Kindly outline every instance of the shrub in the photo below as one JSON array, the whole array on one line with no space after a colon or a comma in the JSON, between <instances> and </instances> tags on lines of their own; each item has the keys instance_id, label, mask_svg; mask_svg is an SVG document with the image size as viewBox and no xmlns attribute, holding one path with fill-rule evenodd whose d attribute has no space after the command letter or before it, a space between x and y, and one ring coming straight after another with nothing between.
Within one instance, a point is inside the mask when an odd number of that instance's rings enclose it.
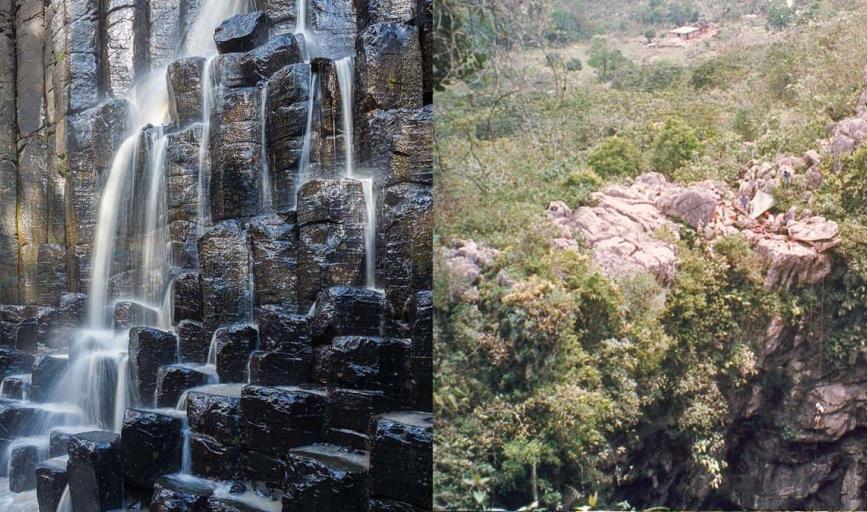
<instances>
[{"instance_id":1,"label":"shrub","mask_svg":"<svg viewBox=\"0 0 867 512\"><path fill-rule=\"evenodd\" d=\"M614 72L632 65L631 61L623 55L619 49L613 47L608 39L600 36L597 36L592 39L590 48L588 52L588 57L587 64L596 70L598 78L603 81L608 81Z\"/></svg>"},{"instance_id":2,"label":"shrub","mask_svg":"<svg viewBox=\"0 0 867 512\"><path fill-rule=\"evenodd\" d=\"M588 165L599 175L603 177L616 176L634 176L638 174L641 168L641 156L637 148L625 138L617 136L612 136L603 140L589 152L587 160Z\"/></svg>"},{"instance_id":3,"label":"shrub","mask_svg":"<svg viewBox=\"0 0 867 512\"><path fill-rule=\"evenodd\" d=\"M664 174L670 174L695 157L699 149L700 144L694 130L683 121L674 118L666 120L663 127L654 139L651 150L651 164L654 169Z\"/></svg>"},{"instance_id":4,"label":"shrub","mask_svg":"<svg viewBox=\"0 0 867 512\"><path fill-rule=\"evenodd\" d=\"M775 0L770 6L768 10L767 17L768 27L774 30L783 30L791 24L794 18L794 13L784 0Z\"/></svg>"},{"instance_id":5,"label":"shrub","mask_svg":"<svg viewBox=\"0 0 867 512\"><path fill-rule=\"evenodd\" d=\"M737 110L733 120L733 124L732 129L745 141L751 142L756 140L759 136L757 123L750 111L744 108L742 108Z\"/></svg>"},{"instance_id":6,"label":"shrub","mask_svg":"<svg viewBox=\"0 0 867 512\"><path fill-rule=\"evenodd\" d=\"M582 61L578 58L572 58L565 62L565 68L569 71L580 71L583 69L583 65Z\"/></svg>"}]
</instances>

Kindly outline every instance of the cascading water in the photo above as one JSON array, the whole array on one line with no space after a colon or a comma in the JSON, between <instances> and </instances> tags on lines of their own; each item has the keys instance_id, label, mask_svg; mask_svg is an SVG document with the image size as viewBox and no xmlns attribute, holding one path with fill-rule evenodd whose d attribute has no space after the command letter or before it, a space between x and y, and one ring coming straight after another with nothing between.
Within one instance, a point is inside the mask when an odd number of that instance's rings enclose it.
<instances>
[{"instance_id":1,"label":"cascading water","mask_svg":"<svg viewBox=\"0 0 867 512\"><path fill-rule=\"evenodd\" d=\"M211 55L204 64L201 78L202 102L202 132L198 158L197 219L197 235L201 236L204 232L205 228L211 224L210 211L210 165L209 142L211 123L211 119L215 97L215 93L218 89L214 71L217 60L217 55Z\"/></svg>"},{"instance_id":2,"label":"cascading water","mask_svg":"<svg viewBox=\"0 0 867 512\"><path fill-rule=\"evenodd\" d=\"M366 218L364 234L365 258L365 285L373 290L376 286L375 271L376 203L373 179L357 177L355 173L354 156L353 98L354 61L352 57L345 57L334 61L335 72L337 77L341 100L341 112L343 133L344 155L344 171L346 177L360 181L362 185L366 209Z\"/></svg>"},{"instance_id":3,"label":"cascading water","mask_svg":"<svg viewBox=\"0 0 867 512\"><path fill-rule=\"evenodd\" d=\"M271 212L273 208L272 188L269 168L267 146L268 89L267 81L261 86L260 105L260 143L261 151L260 155L261 163L260 176L261 198L262 202L261 207L264 212Z\"/></svg>"}]
</instances>

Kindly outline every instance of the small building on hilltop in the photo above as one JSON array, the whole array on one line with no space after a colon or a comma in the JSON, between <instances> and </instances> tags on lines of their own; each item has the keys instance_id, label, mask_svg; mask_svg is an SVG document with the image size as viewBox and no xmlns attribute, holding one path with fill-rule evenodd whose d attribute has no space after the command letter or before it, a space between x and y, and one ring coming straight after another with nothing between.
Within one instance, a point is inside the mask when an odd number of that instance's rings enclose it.
<instances>
[{"instance_id":1,"label":"small building on hilltop","mask_svg":"<svg viewBox=\"0 0 867 512\"><path fill-rule=\"evenodd\" d=\"M704 20L694 25L687 25L676 28L669 31L672 36L682 40L690 40L707 33L710 28L710 24Z\"/></svg>"}]
</instances>

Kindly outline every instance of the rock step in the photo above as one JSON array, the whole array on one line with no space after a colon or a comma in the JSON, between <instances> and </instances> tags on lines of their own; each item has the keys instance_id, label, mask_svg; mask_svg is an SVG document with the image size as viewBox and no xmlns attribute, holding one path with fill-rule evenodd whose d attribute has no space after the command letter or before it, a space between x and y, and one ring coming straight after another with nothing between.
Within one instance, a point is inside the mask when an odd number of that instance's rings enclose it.
<instances>
[{"instance_id":1,"label":"rock step","mask_svg":"<svg viewBox=\"0 0 867 512\"><path fill-rule=\"evenodd\" d=\"M289 450L286 479L285 495L283 499L283 511L330 510L357 510L360 503L368 503L368 476L370 465L369 453L360 452L329 444L313 444Z\"/></svg>"},{"instance_id":2,"label":"rock step","mask_svg":"<svg viewBox=\"0 0 867 512\"><path fill-rule=\"evenodd\" d=\"M2 472L9 478L9 491L14 492L24 492L36 488L35 470L38 463L49 458L49 436L36 436L19 438L10 443L0 459L2 463Z\"/></svg>"},{"instance_id":3,"label":"rock step","mask_svg":"<svg viewBox=\"0 0 867 512\"><path fill-rule=\"evenodd\" d=\"M101 431L93 431L72 435L69 447L69 459L67 467L67 476L72 504L74 510L115 510L123 507L123 478L120 435L111 432Z\"/></svg>"},{"instance_id":4,"label":"rock step","mask_svg":"<svg viewBox=\"0 0 867 512\"><path fill-rule=\"evenodd\" d=\"M77 407L65 404L48 403L44 404L37 404L14 400L0 399L0 449L4 449L16 438L29 436L47 431L52 427L80 423L81 419L81 412Z\"/></svg>"},{"instance_id":5,"label":"rock step","mask_svg":"<svg viewBox=\"0 0 867 512\"><path fill-rule=\"evenodd\" d=\"M53 399L51 395L54 389L56 384L62 377L66 371L69 361L68 355L43 354L36 357L32 367L31 392L30 399L34 402L47 402Z\"/></svg>"},{"instance_id":6,"label":"rock step","mask_svg":"<svg viewBox=\"0 0 867 512\"><path fill-rule=\"evenodd\" d=\"M176 406L184 391L211 383L215 375L210 367L187 364L172 364L159 367L157 374L156 403L156 408L172 407Z\"/></svg>"},{"instance_id":7,"label":"rock step","mask_svg":"<svg viewBox=\"0 0 867 512\"><path fill-rule=\"evenodd\" d=\"M222 481L216 481L188 475L173 474L161 477L156 482L150 506L150 512L204 511L211 512L274 512L280 510L280 503L258 495L248 487Z\"/></svg>"},{"instance_id":8,"label":"rock step","mask_svg":"<svg viewBox=\"0 0 867 512\"><path fill-rule=\"evenodd\" d=\"M54 457L68 456L70 442L74 434L76 434L98 430L100 429L94 425L76 425L72 426L62 426L51 429L49 435L49 457L56 458Z\"/></svg>"},{"instance_id":9,"label":"rock step","mask_svg":"<svg viewBox=\"0 0 867 512\"><path fill-rule=\"evenodd\" d=\"M371 420L370 490L372 496L400 501L421 507L429 507L432 502L432 453L433 441L432 414L425 412L394 412L380 415Z\"/></svg>"},{"instance_id":10,"label":"rock step","mask_svg":"<svg viewBox=\"0 0 867 512\"><path fill-rule=\"evenodd\" d=\"M62 495L67 484L67 477L66 473L67 469L68 455L57 457L49 459L38 464L35 471L37 498L40 511L55 511L60 501Z\"/></svg>"},{"instance_id":11,"label":"rock step","mask_svg":"<svg viewBox=\"0 0 867 512\"><path fill-rule=\"evenodd\" d=\"M25 400L29 399L31 386L31 374L18 374L5 377L0 385L0 397L15 400Z\"/></svg>"}]
</instances>

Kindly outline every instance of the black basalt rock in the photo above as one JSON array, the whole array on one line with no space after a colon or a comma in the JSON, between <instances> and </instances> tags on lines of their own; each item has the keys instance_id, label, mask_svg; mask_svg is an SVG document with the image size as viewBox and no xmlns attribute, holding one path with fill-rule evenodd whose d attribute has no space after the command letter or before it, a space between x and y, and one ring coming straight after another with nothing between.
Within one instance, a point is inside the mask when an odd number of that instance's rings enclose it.
<instances>
[{"instance_id":1,"label":"black basalt rock","mask_svg":"<svg viewBox=\"0 0 867 512\"><path fill-rule=\"evenodd\" d=\"M242 440L244 448L280 456L284 455L288 449L323 440L328 414L328 400L324 390L295 387L271 387L248 385L242 391L240 405L243 420L242 433Z\"/></svg>"},{"instance_id":2,"label":"black basalt rock","mask_svg":"<svg viewBox=\"0 0 867 512\"><path fill-rule=\"evenodd\" d=\"M283 512L299 512L313 510L327 510L366 511L368 506L368 477L369 461L366 453L346 450L333 445L317 444L290 450L286 479L289 484L283 502Z\"/></svg>"},{"instance_id":3,"label":"black basalt rock","mask_svg":"<svg viewBox=\"0 0 867 512\"><path fill-rule=\"evenodd\" d=\"M143 403L153 403L157 382L157 374L160 367L177 362L177 338L173 333L159 330L154 328L136 327L130 330L129 347L129 360L130 374L133 385Z\"/></svg>"},{"instance_id":4,"label":"black basalt rock","mask_svg":"<svg viewBox=\"0 0 867 512\"><path fill-rule=\"evenodd\" d=\"M127 479L135 485L143 487L152 487L158 476L174 472L181 467L181 453L183 440L181 417L137 409L126 409L121 434L121 454L123 465L123 472Z\"/></svg>"},{"instance_id":5,"label":"black basalt rock","mask_svg":"<svg viewBox=\"0 0 867 512\"><path fill-rule=\"evenodd\" d=\"M385 392L377 390L362 390L339 388L331 388L328 393L330 404L330 413L329 428L334 429L346 429L366 433L371 417L394 409L396 400L391 399Z\"/></svg>"},{"instance_id":6,"label":"black basalt rock","mask_svg":"<svg viewBox=\"0 0 867 512\"><path fill-rule=\"evenodd\" d=\"M214 39L220 53L245 52L264 43L268 37L268 18L263 12L254 12L245 14L238 14L224 21L215 31Z\"/></svg>"},{"instance_id":7,"label":"black basalt rock","mask_svg":"<svg viewBox=\"0 0 867 512\"><path fill-rule=\"evenodd\" d=\"M330 361L329 383L355 389L381 389L393 397L404 397L410 390L410 380L408 364L410 345L410 339L351 336L333 338Z\"/></svg>"},{"instance_id":8,"label":"black basalt rock","mask_svg":"<svg viewBox=\"0 0 867 512\"><path fill-rule=\"evenodd\" d=\"M257 351L250 354L249 365L249 383L267 386L278 386L297 385L310 381L310 358L298 357L290 353L273 351Z\"/></svg>"},{"instance_id":9,"label":"black basalt rock","mask_svg":"<svg viewBox=\"0 0 867 512\"><path fill-rule=\"evenodd\" d=\"M264 350L285 352L300 357L309 357L312 349L310 317L295 313L295 308L275 304L257 307L255 313L259 330L261 347Z\"/></svg>"},{"instance_id":10,"label":"black basalt rock","mask_svg":"<svg viewBox=\"0 0 867 512\"><path fill-rule=\"evenodd\" d=\"M274 455L252 450L244 450L242 453L242 469L244 479L250 482L261 483L270 488L279 489L285 486L286 478L287 461L285 456L279 457Z\"/></svg>"},{"instance_id":11,"label":"black basalt rock","mask_svg":"<svg viewBox=\"0 0 867 512\"><path fill-rule=\"evenodd\" d=\"M57 508L67 484L67 467L68 455L51 458L37 465L35 473L36 477L36 491L39 509L39 512L56 512Z\"/></svg>"},{"instance_id":12,"label":"black basalt rock","mask_svg":"<svg viewBox=\"0 0 867 512\"><path fill-rule=\"evenodd\" d=\"M240 403L242 385L224 384L218 384L195 389L189 392L187 398L187 412L189 428L194 432L207 435L222 443L232 446L240 446L241 428Z\"/></svg>"},{"instance_id":13,"label":"black basalt rock","mask_svg":"<svg viewBox=\"0 0 867 512\"><path fill-rule=\"evenodd\" d=\"M362 283L365 253L364 246L364 231L366 212L362 185L360 181L342 178L338 179L313 179L302 185L298 192L299 254L299 299L303 308L309 307L320 291L339 284L358 285Z\"/></svg>"},{"instance_id":14,"label":"black basalt rock","mask_svg":"<svg viewBox=\"0 0 867 512\"><path fill-rule=\"evenodd\" d=\"M422 507L429 507L432 502L432 417L430 413L414 412L401 412L380 415L371 420L370 488L372 496L382 497L405 502Z\"/></svg>"},{"instance_id":15,"label":"black basalt rock","mask_svg":"<svg viewBox=\"0 0 867 512\"><path fill-rule=\"evenodd\" d=\"M433 160L431 151L433 139L433 107L427 106L423 108L386 110L375 110L368 115L368 129L369 143L367 149L367 165L381 170L374 178L381 186L389 186L407 182L433 185Z\"/></svg>"},{"instance_id":16,"label":"black basalt rock","mask_svg":"<svg viewBox=\"0 0 867 512\"><path fill-rule=\"evenodd\" d=\"M362 82L359 86L363 111L422 107L424 102L424 90L421 51L421 43L418 30L415 26L392 22L379 22L371 25L364 30L360 38L362 58L360 63Z\"/></svg>"},{"instance_id":17,"label":"black basalt rock","mask_svg":"<svg viewBox=\"0 0 867 512\"><path fill-rule=\"evenodd\" d=\"M284 214L271 214L253 218L250 227L250 232L256 300L257 304L296 303L298 290L297 267L298 234L295 212L291 212Z\"/></svg>"},{"instance_id":18,"label":"black basalt rock","mask_svg":"<svg viewBox=\"0 0 867 512\"><path fill-rule=\"evenodd\" d=\"M201 282L203 301L203 323L205 339L210 343L211 337L219 327L247 321L251 310L253 300L249 284L251 276L251 254L249 246L249 238L241 223L233 220L217 223L198 240L198 251L201 268Z\"/></svg>"},{"instance_id":19,"label":"black basalt rock","mask_svg":"<svg viewBox=\"0 0 867 512\"><path fill-rule=\"evenodd\" d=\"M179 126L185 126L192 123L202 121L202 88L201 79L205 59L201 57L185 57L172 62L167 68L167 78L172 120Z\"/></svg>"},{"instance_id":20,"label":"black basalt rock","mask_svg":"<svg viewBox=\"0 0 867 512\"><path fill-rule=\"evenodd\" d=\"M424 512L432 509L429 507L421 507L405 502L381 498L371 498L369 508L369 512Z\"/></svg>"},{"instance_id":21,"label":"black basalt rock","mask_svg":"<svg viewBox=\"0 0 867 512\"><path fill-rule=\"evenodd\" d=\"M294 34L286 33L271 38L264 44L248 52L241 57L240 65L243 75L247 81L247 85L255 85L259 80L267 79L278 70L292 64L302 63L304 60L300 46Z\"/></svg>"},{"instance_id":22,"label":"black basalt rock","mask_svg":"<svg viewBox=\"0 0 867 512\"><path fill-rule=\"evenodd\" d=\"M4 347L0 347L0 377L5 377L16 374L29 373L35 358L31 355L12 348Z\"/></svg>"},{"instance_id":23,"label":"black basalt rock","mask_svg":"<svg viewBox=\"0 0 867 512\"><path fill-rule=\"evenodd\" d=\"M123 507L123 479L120 440L120 435L109 432L94 431L74 435L70 443L67 476L73 509L97 512L105 512Z\"/></svg>"},{"instance_id":24,"label":"black basalt rock","mask_svg":"<svg viewBox=\"0 0 867 512\"><path fill-rule=\"evenodd\" d=\"M385 298L383 293L372 289L342 286L335 286L322 291L318 295L312 316L311 329L314 343L329 343L334 337L351 335L374 336L379 335L382 327L383 311Z\"/></svg>"},{"instance_id":25,"label":"black basalt rock","mask_svg":"<svg viewBox=\"0 0 867 512\"><path fill-rule=\"evenodd\" d=\"M220 381L224 383L243 383L248 381L248 365L250 354L258 347L258 332L253 326L232 326L218 329L215 334L216 356L216 368Z\"/></svg>"},{"instance_id":26,"label":"black basalt rock","mask_svg":"<svg viewBox=\"0 0 867 512\"><path fill-rule=\"evenodd\" d=\"M206 363L211 341L205 337L202 322L191 320L181 320L177 326L177 335L179 338L179 358L181 362L197 363L202 364Z\"/></svg>"},{"instance_id":27,"label":"black basalt rock","mask_svg":"<svg viewBox=\"0 0 867 512\"><path fill-rule=\"evenodd\" d=\"M159 368L157 376L156 405L157 408L167 407L174 408L177 404L184 391L196 387L203 386L209 383L210 378L209 374L192 367L180 364L174 365L163 366Z\"/></svg>"},{"instance_id":28,"label":"black basalt rock","mask_svg":"<svg viewBox=\"0 0 867 512\"><path fill-rule=\"evenodd\" d=\"M18 324L15 337L15 348L26 353L35 355L38 350L38 346L40 339L39 327L36 319L27 319Z\"/></svg>"},{"instance_id":29,"label":"black basalt rock","mask_svg":"<svg viewBox=\"0 0 867 512\"><path fill-rule=\"evenodd\" d=\"M199 272L184 272L176 275L172 283L173 311L173 322L179 322L185 320L202 320L202 297Z\"/></svg>"},{"instance_id":30,"label":"black basalt rock","mask_svg":"<svg viewBox=\"0 0 867 512\"><path fill-rule=\"evenodd\" d=\"M68 357L64 356L43 354L37 357L33 365L31 377L31 392L30 399L34 402L48 402L51 398L51 394L56 383L62 376L66 370L68 362Z\"/></svg>"},{"instance_id":31,"label":"black basalt rock","mask_svg":"<svg viewBox=\"0 0 867 512\"><path fill-rule=\"evenodd\" d=\"M15 400L22 400L30 396L31 382L31 377L28 375L12 375L14 376L5 377L2 381L2 386L0 386L0 390L2 390L2 397Z\"/></svg>"},{"instance_id":32,"label":"black basalt rock","mask_svg":"<svg viewBox=\"0 0 867 512\"><path fill-rule=\"evenodd\" d=\"M206 480L199 479L195 480L187 479L174 475L159 477L154 486L149 512L201 512L204 508L208 498L212 495L215 489L215 484Z\"/></svg>"},{"instance_id":33,"label":"black basalt rock","mask_svg":"<svg viewBox=\"0 0 867 512\"><path fill-rule=\"evenodd\" d=\"M131 301L120 301L115 303L114 312L114 325L115 329L121 331L129 329L136 326L155 325L158 321L158 314L155 309L139 303Z\"/></svg>"},{"instance_id":34,"label":"black basalt rock","mask_svg":"<svg viewBox=\"0 0 867 512\"><path fill-rule=\"evenodd\" d=\"M35 470L39 460L39 447L32 445L27 444L13 447L9 455L8 468L9 490L14 493L28 491L36 488L36 475Z\"/></svg>"},{"instance_id":35,"label":"black basalt rock","mask_svg":"<svg viewBox=\"0 0 867 512\"><path fill-rule=\"evenodd\" d=\"M209 436L200 434L190 434L190 445L191 471L196 476L223 481L240 478L242 473L241 460L241 448L221 442Z\"/></svg>"},{"instance_id":36,"label":"black basalt rock","mask_svg":"<svg viewBox=\"0 0 867 512\"><path fill-rule=\"evenodd\" d=\"M53 458L55 457L68 456L68 453L71 439L74 434L63 428L57 428L59 429L52 430L49 435L49 456Z\"/></svg>"}]
</instances>

